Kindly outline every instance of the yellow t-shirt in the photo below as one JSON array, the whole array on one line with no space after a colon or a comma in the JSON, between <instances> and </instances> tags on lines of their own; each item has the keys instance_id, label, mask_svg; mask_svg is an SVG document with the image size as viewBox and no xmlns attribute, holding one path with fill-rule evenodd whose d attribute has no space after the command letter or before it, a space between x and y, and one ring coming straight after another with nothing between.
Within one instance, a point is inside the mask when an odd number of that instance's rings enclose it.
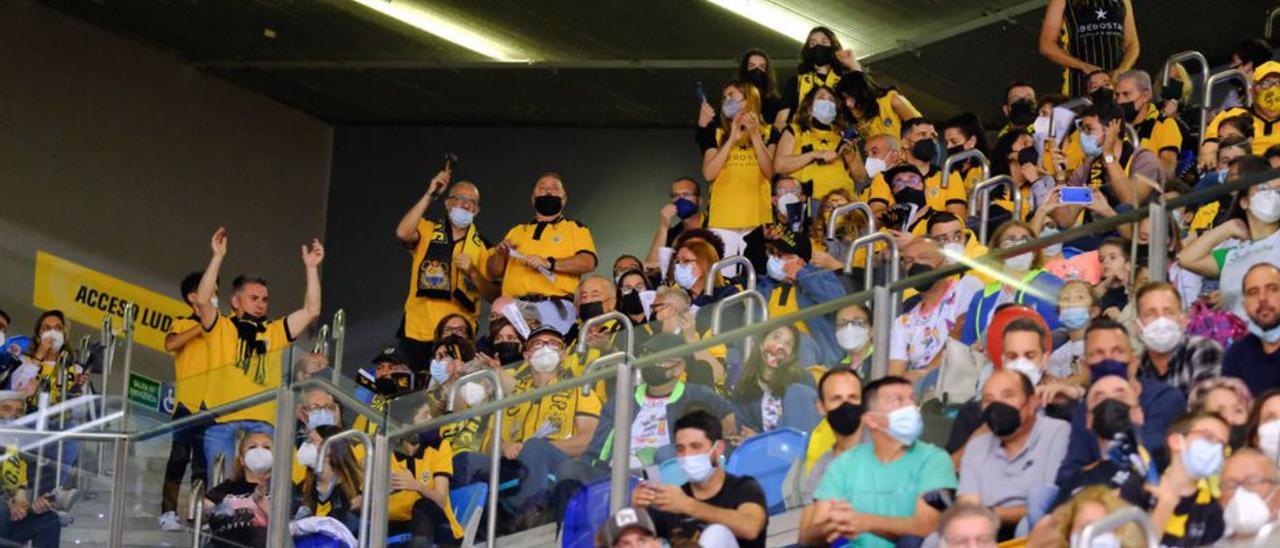
<instances>
[{"instance_id":1,"label":"yellow t-shirt","mask_svg":"<svg viewBox=\"0 0 1280 548\"><path fill-rule=\"evenodd\" d=\"M1220 113L1213 118L1205 132L1205 140L1216 140L1218 136L1218 127L1222 120L1229 117L1241 115L1248 115L1252 118L1254 127L1251 142L1253 155L1262 155L1270 147L1280 143L1280 131L1277 131L1276 125L1280 120L1266 121L1250 110L1237 107Z\"/></svg>"},{"instance_id":2,"label":"yellow t-shirt","mask_svg":"<svg viewBox=\"0 0 1280 548\"><path fill-rule=\"evenodd\" d=\"M583 396L580 389L572 389L548 395L537 401L527 402L507 409L503 421L503 440L509 442L522 442L538 437L553 441L568 439L575 434L575 420L578 415L598 418L602 407L598 390L593 390L590 395ZM534 388L532 370L519 377L513 394L521 394ZM558 374L550 383L558 382L561 378Z\"/></svg>"},{"instance_id":3,"label":"yellow t-shirt","mask_svg":"<svg viewBox=\"0 0 1280 548\"><path fill-rule=\"evenodd\" d=\"M837 160L824 164L812 162L789 174L802 184L812 186L809 195L815 199L820 199L833 190L844 189L852 193L855 187L842 158ZM813 151L837 151L841 142L841 136L831 128L822 128L814 127L802 131L798 125L792 125L786 130L794 136L794 142L791 153L797 155Z\"/></svg>"},{"instance_id":4,"label":"yellow t-shirt","mask_svg":"<svg viewBox=\"0 0 1280 548\"><path fill-rule=\"evenodd\" d=\"M475 326L481 298L469 277L450 262L449 286L453 290L448 298L419 296L419 278L424 275L439 280L443 273L441 269L432 267L441 263L429 261L427 267L422 266L432 240L443 242L453 237L448 226L442 227L433 221L419 219L417 226L418 240L413 250L408 292L404 306L404 331L408 338L420 341L432 341L436 326L445 317L451 314L460 314L468 318ZM483 271L485 263L491 254L491 248L472 224L463 238L452 242L450 261L455 254L466 254L471 258L472 264Z\"/></svg>"},{"instance_id":5,"label":"yellow t-shirt","mask_svg":"<svg viewBox=\"0 0 1280 548\"><path fill-rule=\"evenodd\" d=\"M281 383L284 365L281 350L290 344L294 337L288 330L285 318L271 320L261 324L231 316L219 316L211 327L204 334L208 353L209 377L205 403L211 408L242 399L278 387ZM243 420L254 420L274 424L276 403L269 402L216 418L221 423Z\"/></svg>"},{"instance_id":6,"label":"yellow t-shirt","mask_svg":"<svg viewBox=\"0 0 1280 548\"><path fill-rule=\"evenodd\" d=\"M590 230L578 221L562 217L550 222L532 222L516 225L506 235L505 239L511 241L522 255L528 256L533 255L560 260L570 258L581 252L596 256L596 248ZM503 295L517 298L532 295L572 297L581 277L558 272L554 273L555 279L551 280L537 270L514 258L507 261L502 288Z\"/></svg>"},{"instance_id":7,"label":"yellow t-shirt","mask_svg":"<svg viewBox=\"0 0 1280 548\"><path fill-rule=\"evenodd\" d=\"M192 413L199 411L204 402L209 368L208 353L205 341L201 337L196 337L174 353L175 383L174 382L175 400ZM177 335L194 328L200 329L199 317L193 316L175 319L169 332L170 335Z\"/></svg>"},{"instance_id":8,"label":"yellow t-shirt","mask_svg":"<svg viewBox=\"0 0 1280 548\"><path fill-rule=\"evenodd\" d=\"M16 444L5 448L0 456L0 494L11 496L18 491L27 489L29 483L27 462L22 457Z\"/></svg>"},{"instance_id":9,"label":"yellow t-shirt","mask_svg":"<svg viewBox=\"0 0 1280 548\"><path fill-rule=\"evenodd\" d=\"M770 182L760 170L754 147L748 138L736 145L722 142L726 137L722 128L716 131L716 142L721 146L733 147L724 165L710 187L709 216L707 226L711 228L738 229L753 228L773 221ZM768 141L772 126L761 126L760 131L764 140Z\"/></svg>"},{"instance_id":10,"label":"yellow t-shirt","mask_svg":"<svg viewBox=\"0 0 1280 548\"><path fill-rule=\"evenodd\" d=\"M795 285L787 283L780 283L775 286L769 296L768 309L769 317L773 318L799 312L798 299L798 289ZM810 333L806 323L798 321L793 324L801 333Z\"/></svg>"},{"instance_id":11,"label":"yellow t-shirt","mask_svg":"<svg viewBox=\"0 0 1280 548\"><path fill-rule=\"evenodd\" d=\"M900 95L894 90L890 90L877 100L879 113L875 118L860 121L858 125L859 132L864 140L877 135L888 134L896 138L901 136L901 132L903 119L898 115L893 105L894 99L898 98L906 107L910 115L907 120L923 116L910 102L906 97Z\"/></svg>"},{"instance_id":12,"label":"yellow t-shirt","mask_svg":"<svg viewBox=\"0 0 1280 548\"><path fill-rule=\"evenodd\" d=\"M942 176L939 170L931 168L930 174L924 178L924 193L927 207L936 212L944 212L948 204L957 203L967 206L967 198L964 187L964 183L959 174L953 171L949 175L947 188L943 188L941 184ZM896 204L892 188L882 172L871 182L869 201L880 201L891 207ZM918 227L925 223L918 223Z\"/></svg>"},{"instance_id":13,"label":"yellow t-shirt","mask_svg":"<svg viewBox=\"0 0 1280 548\"><path fill-rule=\"evenodd\" d=\"M1174 119L1164 115L1152 104L1148 104L1146 116L1133 127L1139 135L1141 147L1151 151L1158 155L1165 150L1170 150L1177 154L1182 148L1183 136L1179 127Z\"/></svg>"},{"instance_id":14,"label":"yellow t-shirt","mask_svg":"<svg viewBox=\"0 0 1280 548\"><path fill-rule=\"evenodd\" d=\"M447 484L453 473L453 454L449 441L442 439L437 446L421 446L417 455L403 455L398 451L394 452L390 466L392 472L407 471L413 473L418 480L433 486L437 482L443 481ZM388 520L394 522L409 521L412 517L412 506L423 496L416 492L406 491L394 491L388 497ZM455 539L462 539L463 529L457 521L448 498L447 488L445 498L441 506L450 523L451 530Z\"/></svg>"}]
</instances>

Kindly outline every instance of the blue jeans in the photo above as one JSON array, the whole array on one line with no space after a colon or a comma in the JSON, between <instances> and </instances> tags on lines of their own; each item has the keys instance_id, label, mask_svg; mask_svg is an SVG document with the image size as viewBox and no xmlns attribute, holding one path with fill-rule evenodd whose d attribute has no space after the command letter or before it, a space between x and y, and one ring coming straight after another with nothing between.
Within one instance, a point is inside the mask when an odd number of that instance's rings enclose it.
<instances>
[{"instance_id":1,"label":"blue jeans","mask_svg":"<svg viewBox=\"0 0 1280 548\"><path fill-rule=\"evenodd\" d=\"M545 504L550 494L550 477L562 464L571 460L569 456L543 438L535 438L527 441L517 458L525 472L520 482L519 490L510 500L511 505L520 513Z\"/></svg>"},{"instance_id":2,"label":"blue jeans","mask_svg":"<svg viewBox=\"0 0 1280 548\"><path fill-rule=\"evenodd\" d=\"M218 454L224 455L224 478L230 478L232 471L232 466L237 455L236 441L237 433L251 434L258 433L274 434L274 429L272 425L259 421L244 420L216 424L209 427L204 434L204 443L203 450L210 475L213 474L213 467Z\"/></svg>"}]
</instances>

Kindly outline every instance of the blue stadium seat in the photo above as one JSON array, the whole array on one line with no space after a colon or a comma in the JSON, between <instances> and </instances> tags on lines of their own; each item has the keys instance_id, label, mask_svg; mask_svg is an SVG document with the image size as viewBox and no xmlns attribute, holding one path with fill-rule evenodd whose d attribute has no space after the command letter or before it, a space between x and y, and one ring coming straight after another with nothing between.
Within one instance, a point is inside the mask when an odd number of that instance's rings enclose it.
<instances>
[{"instance_id":1,"label":"blue stadium seat","mask_svg":"<svg viewBox=\"0 0 1280 548\"><path fill-rule=\"evenodd\" d=\"M609 518L610 498L610 479L606 478L582 486L573 496L566 507L562 533L562 548L593 548L595 532ZM628 482L627 496L629 501L630 493L638 483L637 478L631 477Z\"/></svg>"},{"instance_id":2,"label":"blue stadium seat","mask_svg":"<svg viewBox=\"0 0 1280 548\"><path fill-rule=\"evenodd\" d=\"M662 462L658 465L659 469L659 474L661 482L665 484L676 485L682 485L686 483L687 479L683 471L680 467L677 459L673 458Z\"/></svg>"},{"instance_id":3,"label":"blue stadium seat","mask_svg":"<svg viewBox=\"0 0 1280 548\"><path fill-rule=\"evenodd\" d=\"M455 517L464 530L462 546L469 546L473 543L488 496L488 484L483 482L477 482L450 491L450 501Z\"/></svg>"},{"instance_id":4,"label":"blue stadium seat","mask_svg":"<svg viewBox=\"0 0 1280 548\"><path fill-rule=\"evenodd\" d=\"M807 434L794 429L777 429L748 439L731 454L726 467L726 472L739 476L749 476L755 478L765 492L769 515L776 515L785 511L785 503L782 491L783 483L793 461L805 459Z\"/></svg>"}]
</instances>

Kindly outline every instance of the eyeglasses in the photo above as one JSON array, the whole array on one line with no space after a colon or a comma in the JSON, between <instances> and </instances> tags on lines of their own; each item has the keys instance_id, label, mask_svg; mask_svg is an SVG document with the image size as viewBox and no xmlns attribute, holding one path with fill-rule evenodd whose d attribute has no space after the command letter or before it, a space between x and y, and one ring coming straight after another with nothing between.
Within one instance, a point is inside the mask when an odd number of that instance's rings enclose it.
<instances>
[{"instance_id":1,"label":"eyeglasses","mask_svg":"<svg viewBox=\"0 0 1280 548\"><path fill-rule=\"evenodd\" d=\"M542 340L530 342L528 345L530 350L535 351L545 348L550 348L557 351L563 350L565 347L562 342L553 340L545 341Z\"/></svg>"},{"instance_id":2,"label":"eyeglasses","mask_svg":"<svg viewBox=\"0 0 1280 548\"><path fill-rule=\"evenodd\" d=\"M1242 481L1230 480L1223 480L1220 485L1222 492L1232 492L1242 486L1251 491L1256 493L1259 487L1269 486L1273 486L1280 482L1276 480L1266 478L1259 476L1251 476Z\"/></svg>"},{"instance_id":3,"label":"eyeglasses","mask_svg":"<svg viewBox=\"0 0 1280 548\"><path fill-rule=\"evenodd\" d=\"M443 327L442 330L442 335L447 336L453 335L463 337L467 337L467 329L464 327Z\"/></svg>"}]
</instances>

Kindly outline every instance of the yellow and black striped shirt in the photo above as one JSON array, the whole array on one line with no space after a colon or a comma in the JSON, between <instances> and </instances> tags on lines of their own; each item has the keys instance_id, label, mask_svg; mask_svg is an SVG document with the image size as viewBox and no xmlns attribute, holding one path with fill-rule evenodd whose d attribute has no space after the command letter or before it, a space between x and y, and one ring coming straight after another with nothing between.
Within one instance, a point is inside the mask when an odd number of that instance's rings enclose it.
<instances>
[{"instance_id":1,"label":"yellow and black striped shirt","mask_svg":"<svg viewBox=\"0 0 1280 548\"><path fill-rule=\"evenodd\" d=\"M1107 71L1113 70L1119 66L1124 54L1124 43L1126 6L1123 0L1067 0L1062 19L1063 27L1060 36L1060 43L1066 52L1076 58ZM1087 74L1075 69L1064 69L1064 94L1073 97L1084 96L1087 90Z\"/></svg>"}]
</instances>

